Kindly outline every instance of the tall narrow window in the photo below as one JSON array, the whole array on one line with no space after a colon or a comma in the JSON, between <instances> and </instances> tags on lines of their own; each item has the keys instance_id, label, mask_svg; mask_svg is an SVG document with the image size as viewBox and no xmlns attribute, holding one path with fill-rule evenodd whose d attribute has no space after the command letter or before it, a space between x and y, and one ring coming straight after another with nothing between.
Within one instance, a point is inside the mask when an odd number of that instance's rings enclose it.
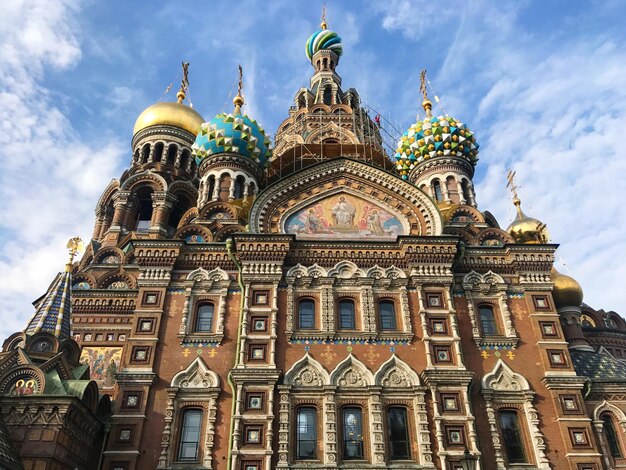
<instances>
[{"instance_id":1,"label":"tall narrow window","mask_svg":"<svg viewBox=\"0 0 626 470\"><path fill-rule=\"evenodd\" d=\"M482 332L484 336L493 336L498 334L493 308L489 306L479 306L479 313Z\"/></svg>"},{"instance_id":2,"label":"tall narrow window","mask_svg":"<svg viewBox=\"0 0 626 470\"><path fill-rule=\"evenodd\" d=\"M388 432L390 455L390 460L405 460L410 459L410 453L408 429L407 410L403 407L389 407L387 415Z\"/></svg>"},{"instance_id":3,"label":"tall narrow window","mask_svg":"<svg viewBox=\"0 0 626 470\"><path fill-rule=\"evenodd\" d=\"M304 299L299 301L298 306L298 324L300 329L315 329L315 306L314 301L308 299Z\"/></svg>"},{"instance_id":4,"label":"tall narrow window","mask_svg":"<svg viewBox=\"0 0 626 470\"><path fill-rule=\"evenodd\" d=\"M602 415L603 429L609 449L612 458L622 458L622 452L620 443L612 420L609 414Z\"/></svg>"},{"instance_id":5,"label":"tall narrow window","mask_svg":"<svg viewBox=\"0 0 626 470\"><path fill-rule=\"evenodd\" d=\"M470 204L471 199L470 194L470 190L469 185L467 180L463 179L461 183L461 184L463 195L464 200L465 198L466 204Z\"/></svg>"},{"instance_id":6,"label":"tall narrow window","mask_svg":"<svg viewBox=\"0 0 626 470\"><path fill-rule=\"evenodd\" d=\"M440 182L438 180L434 180L433 183L433 190L436 202L440 202L443 201L443 195Z\"/></svg>"},{"instance_id":7,"label":"tall narrow window","mask_svg":"<svg viewBox=\"0 0 626 470\"><path fill-rule=\"evenodd\" d=\"M297 419L297 459L308 460L316 458L317 430L317 424L316 409L310 407L298 408Z\"/></svg>"},{"instance_id":8,"label":"tall narrow window","mask_svg":"<svg viewBox=\"0 0 626 470\"><path fill-rule=\"evenodd\" d=\"M184 411L182 421L178 458L179 460L194 461L198 459L198 451L199 447L202 417L202 411L197 409L188 409Z\"/></svg>"},{"instance_id":9,"label":"tall narrow window","mask_svg":"<svg viewBox=\"0 0 626 470\"><path fill-rule=\"evenodd\" d=\"M509 410L499 411L500 426L509 464L518 463L526 463L527 461L525 454L524 446L520 430L517 411Z\"/></svg>"},{"instance_id":10,"label":"tall narrow window","mask_svg":"<svg viewBox=\"0 0 626 470\"><path fill-rule=\"evenodd\" d=\"M360 408L343 408L343 426L344 460L356 460L364 458L364 452L362 422L362 413Z\"/></svg>"},{"instance_id":11,"label":"tall narrow window","mask_svg":"<svg viewBox=\"0 0 626 470\"><path fill-rule=\"evenodd\" d=\"M397 326L395 309L393 301L380 301L378 305L379 309L379 321L381 330L397 330Z\"/></svg>"},{"instance_id":12,"label":"tall narrow window","mask_svg":"<svg viewBox=\"0 0 626 470\"><path fill-rule=\"evenodd\" d=\"M339 311L339 327L342 329L347 329L352 330L356 329L355 310L354 302L351 300L341 300L338 305Z\"/></svg>"},{"instance_id":13,"label":"tall narrow window","mask_svg":"<svg viewBox=\"0 0 626 470\"><path fill-rule=\"evenodd\" d=\"M333 104L332 103L332 90L330 87L326 87L323 92L323 103L327 105Z\"/></svg>"},{"instance_id":14,"label":"tall narrow window","mask_svg":"<svg viewBox=\"0 0 626 470\"><path fill-rule=\"evenodd\" d=\"M211 332L213 328L214 306L211 304L202 304L198 309L196 320L195 329L196 332Z\"/></svg>"}]
</instances>

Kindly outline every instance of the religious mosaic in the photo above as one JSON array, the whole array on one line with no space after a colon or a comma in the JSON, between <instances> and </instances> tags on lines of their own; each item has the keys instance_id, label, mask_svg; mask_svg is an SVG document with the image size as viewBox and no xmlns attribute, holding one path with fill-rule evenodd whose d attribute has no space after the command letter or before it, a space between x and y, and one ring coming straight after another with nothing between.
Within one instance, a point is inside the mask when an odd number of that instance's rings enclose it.
<instances>
[{"instance_id":1,"label":"religious mosaic","mask_svg":"<svg viewBox=\"0 0 626 470\"><path fill-rule=\"evenodd\" d=\"M397 217L375 203L345 193L341 193L317 201L299 210L288 218L285 224L285 232L296 234L300 239L319 238L339 238L385 240L383 239L394 239L405 232L402 224Z\"/></svg>"},{"instance_id":2,"label":"religious mosaic","mask_svg":"<svg viewBox=\"0 0 626 470\"><path fill-rule=\"evenodd\" d=\"M90 368L90 377L98 383L99 387L104 388L112 388L115 384L115 374L120 370L120 366L122 351L122 347L84 347L81 356L81 362L89 364Z\"/></svg>"}]
</instances>

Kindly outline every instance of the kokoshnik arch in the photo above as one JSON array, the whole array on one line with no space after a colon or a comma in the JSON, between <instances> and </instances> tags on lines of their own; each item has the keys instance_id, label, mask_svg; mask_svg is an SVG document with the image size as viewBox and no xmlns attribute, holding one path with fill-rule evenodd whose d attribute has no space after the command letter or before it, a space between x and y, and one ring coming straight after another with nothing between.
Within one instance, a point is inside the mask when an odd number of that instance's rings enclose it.
<instances>
[{"instance_id":1,"label":"kokoshnik arch","mask_svg":"<svg viewBox=\"0 0 626 470\"><path fill-rule=\"evenodd\" d=\"M479 209L472 179L478 160L478 142L468 126L450 115L434 116L422 75L423 116L403 134L392 156L384 150L379 121L371 119L355 88L344 89L337 69L342 54L341 39L324 21L306 42L306 55L314 69L309 86L299 89L273 143L256 120L245 114L241 77L233 111L206 120L186 103L187 63L177 102L156 103L141 113L135 124L129 168L104 190L96 208L93 234L80 261L73 262L79 242L69 243L72 259L43 296L25 330L6 339L0 358L0 457L5 468L200 469L258 470L283 469L554 469L595 470L626 467L626 325L619 315L585 306L580 284L553 269L555 244L550 243L545 224L524 214L511 176L517 218L504 230L489 212Z\"/></svg>"}]
</instances>

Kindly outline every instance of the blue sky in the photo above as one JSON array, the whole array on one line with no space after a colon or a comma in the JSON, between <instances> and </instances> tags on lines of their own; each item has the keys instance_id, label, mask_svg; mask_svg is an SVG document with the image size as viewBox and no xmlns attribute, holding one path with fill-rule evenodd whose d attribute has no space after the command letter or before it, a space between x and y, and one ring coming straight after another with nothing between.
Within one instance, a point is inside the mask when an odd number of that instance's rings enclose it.
<instances>
[{"instance_id":1,"label":"blue sky","mask_svg":"<svg viewBox=\"0 0 626 470\"><path fill-rule=\"evenodd\" d=\"M30 302L42 294L66 260L65 241L75 235L90 239L94 207L103 188L129 165L133 122L144 108L160 99L173 100L180 78L180 61L190 61L191 102L206 119L231 107L238 63L243 65L247 110L272 135L285 116L298 88L307 84L312 70L303 50L307 37L318 25L322 3L289 0L225 2L166 2L13 0L0 4L0 179L0 310L4 320L0 330L2 337L22 328L33 311ZM602 1L437 2L390 0L327 2L329 26L343 38L344 54L338 69L344 88L357 87L363 99L400 129L408 128L419 111L419 70L425 68L446 112L470 125L482 147L476 175L479 209L492 211L504 228L514 218L514 210L504 184L506 169L516 169L525 212L547 223L553 241L559 244L557 268L578 278L585 291L585 301L597 308L626 312L622 281L626 277L624 200L626 166L622 141L626 120L626 34L624 26L626 2ZM171 82L175 83L168 95L162 95Z\"/></svg>"}]
</instances>

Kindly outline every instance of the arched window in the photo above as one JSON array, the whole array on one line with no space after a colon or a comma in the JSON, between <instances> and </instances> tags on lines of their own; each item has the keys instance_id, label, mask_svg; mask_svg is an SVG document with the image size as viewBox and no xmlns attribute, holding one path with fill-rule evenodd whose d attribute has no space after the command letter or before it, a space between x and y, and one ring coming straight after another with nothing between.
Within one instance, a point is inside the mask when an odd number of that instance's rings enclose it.
<instances>
[{"instance_id":1,"label":"arched window","mask_svg":"<svg viewBox=\"0 0 626 470\"><path fill-rule=\"evenodd\" d=\"M443 201L443 195L441 187L439 180L434 180L432 184L433 184L433 193L435 197L436 202L440 202Z\"/></svg>"},{"instance_id":2,"label":"arched window","mask_svg":"<svg viewBox=\"0 0 626 470\"><path fill-rule=\"evenodd\" d=\"M156 162L160 162L162 157L164 148L164 144L161 142L159 142L155 145L154 150L153 161Z\"/></svg>"},{"instance_id":3,"label":"arched window","mask_svg":"<svg viewBox=\"0 0 626 470\"><path fill-rule=\"evenodd\" d=\"M343 456L344 460L359 460L364 458L364 445L362 419L362 412L360 408L347 407L343 409L342 431L343 441Z\"/></svg>"},{"instance_id":4,"label":"arched window","mask_svg":"<svg viewBox=\"0 0 626 470\"><path fill-rule=\"evenodd\" d=\"M198 308L196 317L195 328L195 332L210 332L213 330L214 304L201 304Z\"/></svg>"},{"instance_id":5,"label":"arched window","mask_svg":"<svg viewBox=\"0 0 626 470\"><path fill-rule=\"evenodd\" d=\"M180 168L186 169L188 167L189 163L190 154L188 150L186 149L182 151L180 163Z\"/></svg>"},{"instance_id":6,"label":"arched window","mask_svg":"<svg viewBox=\"0 0 626 470\"><path fill-rule=\"evenodd\" d=\"M297 416L296 443L296 458L302 460L310 460L316 458L317 435L317 418L316 409L312 407L302 407L298 409Z\"/></svg>"},{"instance_id":7,"label":"arched window","mask_svg":"<svg viewBox=\"0 0 626 470\"><path fill-rule=\"evenodd\" d=\"M183 412L180 438L178 456L178 461L197 461L199 448L202 418L202 410L196 409L187 409Z\"/></svg>"},{"instance_id":8,"label":"arched window","mask_svg":"<svg viewBox=\"0 0 626 470\"><path fill-rule=\"evenodd\" d=\"M168 147L166 163L171 165L175 164L178 148L175 144L170 144Z\"/></svg>"},{"instance_id":9,"label":"arched window","mask_svg":"<svg viewBox=\"0 0 626 470\"><path fill-rule=\"evenodd\" d=\"M325 87L323 94L323 103L327 105L333 104L332 103L332 91L331 87Z\"/></svg>"},{"instance_id":10,"label":"arched window","mask_svg":"<svg viewBox=\"0 0 626 470\"><path fill-rule=\"evenodd\" d=\"M315 304L313 300L309 299L301 299L298 304L298 325L300 329L315 329Z\"/></svg>"},{"instance_id":11,"label":"arched window","mask_svg":"<svg viewBox=\"0 0 626 470\"><path fill-rule=\"evenodd\" d=\"M615 429L613 421L610 414L606 413L601 416L603 424L603 429L604 433L611 457L616 458L622 458L623 455L619 438Z\"/></svg>"},{"instance_id":12,"label":"arched window","mask_svg":"<svg viewBox=\"0 0 626 470\"><path fill-rule=\"evenodd\" d=\"M408 420L406 407L389 407L387 414L387 424L390 455L390 460L406 460L410 459L410 450L408 428Z\"/></svg>"},{"instance_id":13,"label":"arched window","mask_svg":"<svg viewBox=\"0 0 626 470\"><path fill-rule=\"evenodd\" d=\"M213 195L215 188L215 177L214 175L210 175L208 179L208 183L207 200L211 201L212 199L213 201Z\"/></svg>"},{"instance_id":14,"label":"arched window","mask_svg":"<svg viewBox=\"0 0 626 470\"><path fill-rule=\"evenodd\" d=\"M502 410L498 413L499 417L500 427L506 451L508 463L510 464L519 463L527 463L526 455L517 412L513 410Z\"/></svg>"},{"instance_id":15,"label":"arched window","mask_svg":"<svg viewBox=\"0 0 626 470\"><path fill-rule=\"evenodd\" d=\"M150 146L149 144L145 144L142 149L142 163L147 163L147 162L149 158L150 150Z\"/></svg>"},{"instance_id":16,"label":"arched window","mask_svg":"<svg viewBox=\"0 0 626 470\"><path fill-rule=\"evenodd\" d=\"M484 336L493 336L498 334L497 324L495 320L494 312L492 307L484 305L485 306L479 306L479 314L482 332Z\"/></svg>"},{"instance_id":17,"label":"arched window","mask_svg":"<svg viewBox=\"0 0 626 470\"><path fill-rule=\"evenodd\" d=\"M245 179L242 175L238 175L235 180L234 191L234 199L241 199L243 198L244 190Z\"/></svg>"},{"instance_id":18,"label":"arched window","mask_svg":"<svg viewBox=\"0 0 626 470\"><path fill-rule=\"evenodd\" d=\"M356 329L355 308L354 301L347 299L343 300L340 300L338 304L339 320L339 329L345 329L352 330Z\"/></svg>"},{"instance_id":19,"label":"arched window","mask_svg":"<svg viewBox=\"0 0 626 470\"><path fill-rule=\"evenodd\" d=\"M153 200L152 202L153 189L149 187L142 187L137 190L136 195L136 199L138 203L138 207L136 215L136 219L135 230L140 231L146 231L150 228L153 211Z\"/></svg>"},{"instance_id":20,"label":"arched window","mask_svg":"<svg viewBox=\"0 0 626 470\"><path fill-rule=\"evenodd\" d=\"M379 321L380 329L384 331L387 330L397 330L397 326L396 317L395 307L393 302L388 300L383 300L378 303L379 317Z\"/></svg>"},{"instance_id":21,"label":"arched window","mask_svg":"<svg viewBox=\"0 0 626 470\"><path fill-rule=\"evenodd\" d=\"M184 214L191 208L193 204L188 197L183 194L177 194L177 198L178 200L171 210L170 215L168 219L168 225L170 228L170 234L173 234L176 230Z\"/></svg>"}]
</instances>

